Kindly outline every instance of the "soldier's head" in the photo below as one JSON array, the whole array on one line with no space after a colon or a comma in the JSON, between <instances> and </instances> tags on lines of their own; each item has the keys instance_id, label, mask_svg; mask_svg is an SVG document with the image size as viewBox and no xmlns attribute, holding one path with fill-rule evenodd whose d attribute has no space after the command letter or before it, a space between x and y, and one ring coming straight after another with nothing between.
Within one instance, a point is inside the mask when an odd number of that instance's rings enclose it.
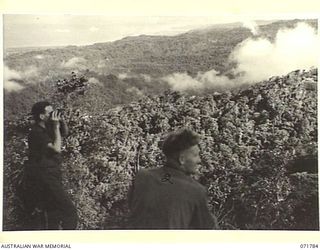
<instances>
[{"instance_id":1,"label":"soldier's head","mask_svg":"<svg viewBox=\"0 0 320 250\"><path fill-rule=\"evenodd\" d=\"M50 119L50 115L53 110L53 108L51 104L49 102L45 101L41 101L36 103L32 106L32 108L31 113L33 117L33 119L37 122L43 121L45 122L49 120Z\"/></svg>"},{"instance_id":2,"label":"soldier's head","mask_svg":"<svg viewBox=\"0 0 320 250\"><path fill-rule=\"evenodd\" d=\"M163 152L169 162L175 162L180 169L187 174L193 174L197 172L200 161L200 156L199 154L200 150L198 145L200 139L198 134L189 129L182 129L175 132L169 134L165 140L162 147Z\"/></svg>"}]
</instances>

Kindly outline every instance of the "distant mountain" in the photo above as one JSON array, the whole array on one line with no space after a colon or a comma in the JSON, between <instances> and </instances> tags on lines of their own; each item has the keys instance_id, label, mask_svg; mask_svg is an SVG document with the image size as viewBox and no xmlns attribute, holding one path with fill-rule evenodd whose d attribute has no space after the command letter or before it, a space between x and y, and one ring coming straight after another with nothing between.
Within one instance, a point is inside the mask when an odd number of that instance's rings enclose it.
<instances>
[{"instance_id":1,"label":"distant mountain","mask_svg":"<svg viewBox=\"0 0 320 250\"><path fill-rule=\"evenodd\" d=\"M18 54L30 52L35 51L41 51L49 49L57 49L65 47L66 46L42 46L40 47L16 47L4 48L5 52L5 56L7 57L13 54Z\"/></svg>"},{"instance_id":2,"label":"distant mountain","mask_svg":"<svg viewBox=\"0 0 320 250\"><path fill-rule=\"evenodd\" d=\"M174 36L153 36L143 35L124 38L115 42L98 43L86 46L72 46L53 48L32 48L10 49L6 51L4 58L4 64L13 72L21 86L25 88L19 92L5 92L5 115L11 114L18 110L22 111L29 107L29 102L50 96L50 92L56 80L68 77L72 71L80 75L86 74L92 81L91 87L93 95L92 99L103 100L112 106L139 98L139 94L150 94L159 93L169 87L160 78L176 72L187 72L190 76L194 76L199 72L204 72L213 69L224 74L230 74L230 70L236 65L228 61L230 54L239 43L250 37L255 37L248 28L244 28L239 22L232 24L216 25L200 30L193 30L186 33ZM272 40L279 29L293 27L299 22L304 21L317 29L317 20L288 20L275 22L263 21L258 22L260 31L259 36L265 37ZM115 97L116 93L127 93L131 93L123 97L123 101ZM106 96L105 92L113 94ZM110 96L113 96L111 101Z\"/></svg>"},{"instance_id":3,"label":"distant mountain","mask_svg":"<svg viewBox=\"0 0 320 250\"><path fill-rule=\"evenodd\" d=\"M23 49L5 57L5 62L11 69L24 69L31 65L39 68L41 72L47 73L48 68L63 72L65 68L82 69L87 69L102 74L116 74L125 72L129 72L149 74L157 76L175 72L190 72L194 74L199 71L207 71L213 68L221 72L227 71L231 66L227 63L227 59L230 53L238 43L251 36L253 36L249 29L242 27L240 23L232 23L234 24L216 25L205 29L192 31L176 36L150 36L144 35L124 38L115 42L99 43L93 45L83 46L70 46L59 48L38 48L34 50L26 51ZM261 36L264 36L272 39L280 28L292 27L301 20L292 20L288 21L281 21L265 24L259 26ZM313 26L317 26L317 20L302 20ZM74 58L81 58L81 63L73 63L65 64Z\"/></svg>"}]
</instances>

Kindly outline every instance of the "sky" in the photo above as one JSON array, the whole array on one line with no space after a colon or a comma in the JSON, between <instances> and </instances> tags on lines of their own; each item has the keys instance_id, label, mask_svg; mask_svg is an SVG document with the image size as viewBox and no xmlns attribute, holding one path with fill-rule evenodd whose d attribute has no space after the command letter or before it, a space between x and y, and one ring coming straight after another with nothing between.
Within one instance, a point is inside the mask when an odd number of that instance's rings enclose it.
<instances>
[{"instance_id":1,"label":"sky","mask_svg":"<svg viewBox=\"0 0 320 250\"><path fill-rule=\"evenodd\" d=\"M177 17L137 16L114 16L94 15L90 16L80 15L37 15L15 14L6 14L3 19L4 27L4 44L5 48L18 47L58 46L73 45L87 45L95 43L113 41L120 39L124 37L144 34L147 35L174 35L194 29L202 28L219 23L229 23L239 21L247 22L243 18L227 15L206 17L194 16Z\"/></svg>"}]
</instances>

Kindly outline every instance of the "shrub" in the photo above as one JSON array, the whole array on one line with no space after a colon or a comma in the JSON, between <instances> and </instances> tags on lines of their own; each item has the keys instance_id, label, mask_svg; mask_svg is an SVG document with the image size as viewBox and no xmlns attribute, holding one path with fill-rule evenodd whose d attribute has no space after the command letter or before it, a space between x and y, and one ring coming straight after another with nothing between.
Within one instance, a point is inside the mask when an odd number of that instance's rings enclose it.
<instances>
[{"instance_id":1,"label":"shrub","mask_svg":"<svg viewBox=\"0 0 320 250\"><path fill-rule=\"evenodd\" d=\"M167 133L181 127L189 127L201 135L200 147L203 167L199 175L195 176L208 190L210 207L217 216L222 229L318 229L317 180L314 175L307 172L302 174L289 172L288 168L296 158L307 154L302 149L309 148L308 153L317 158L317 105L315 88L310 88L310 80L317 85L317 71L295 71L287 76L274 78L235 93L217 93L200 96L195 96L169 91L159 96L146 96L138 101L95 114L74 105L73 98L81 98L77 91L57 92L54 100L66 100L60 103L67 107L67 116L71 134L65 139L63 153L64 160L63 167L65 185L78 209L80 218L79 229L108 229L125 228L129 213L126 200L129 187L138 169L157 167L164 161L159 145ZM30 122L25 117L17 122L5 121L4 184L4 230L17 230L22 228L24 212L16 193L27 151L26 136ZM73 76L64 83L74 86L74 81L79 78ZM303 213L311 215L302 218ZM308 79L308 88L304 83Z\"/></svg>"}]
</instances>

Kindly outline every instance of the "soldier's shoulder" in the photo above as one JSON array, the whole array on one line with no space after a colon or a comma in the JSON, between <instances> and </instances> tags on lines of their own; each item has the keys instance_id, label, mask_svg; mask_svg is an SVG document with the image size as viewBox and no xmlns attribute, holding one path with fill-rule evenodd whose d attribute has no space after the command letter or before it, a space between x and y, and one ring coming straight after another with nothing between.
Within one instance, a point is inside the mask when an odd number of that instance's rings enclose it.
<instances>
[{"instance_id":1,"label":"soldier's shoulder","mask_svg":"<svg viewBox=\"0 0 320 250\"><path fill-rule=\"evenodd\" d=\"M160 174L158 170L156 169L142 169L138 171L134 179L135 179L135 185L153 185L158 182L157 181L159 178Z\"/></svg>"},{"instance_id":2,"label":"soldier's shoulder","mask_svg":"<svg viewBox=\"0 0 320 250\"><path fill-rule=\"evenodd\" d=\"M151 176L157 175L160 174L161 170L161 168L150 168L146 169L141 169L138 171L136 176L138 177Z\"/></svg>"},{"instance_id":3,"label":"soldier's shoulder","mask_svg":"<svg viewBox=\"0 0 320 250\"><path fill-rule=\"evenodd\" d=\"M29 128L29 133L43 133L45 129L40 126L36 124L32 124Z\"/></svg>"},{"instance_id":4,"label":"soldier's shoulder","mask_svg":"<svg viewBox=\"0 0 320 250\"><path fill-rule=\"evenodd\" d=\"M201 184L197 181L190 177L189 182L188 180L187 184L190 188L191 189L197 194L200 195L206 195L206 188Z\"/></svg>"}]
</instances>

